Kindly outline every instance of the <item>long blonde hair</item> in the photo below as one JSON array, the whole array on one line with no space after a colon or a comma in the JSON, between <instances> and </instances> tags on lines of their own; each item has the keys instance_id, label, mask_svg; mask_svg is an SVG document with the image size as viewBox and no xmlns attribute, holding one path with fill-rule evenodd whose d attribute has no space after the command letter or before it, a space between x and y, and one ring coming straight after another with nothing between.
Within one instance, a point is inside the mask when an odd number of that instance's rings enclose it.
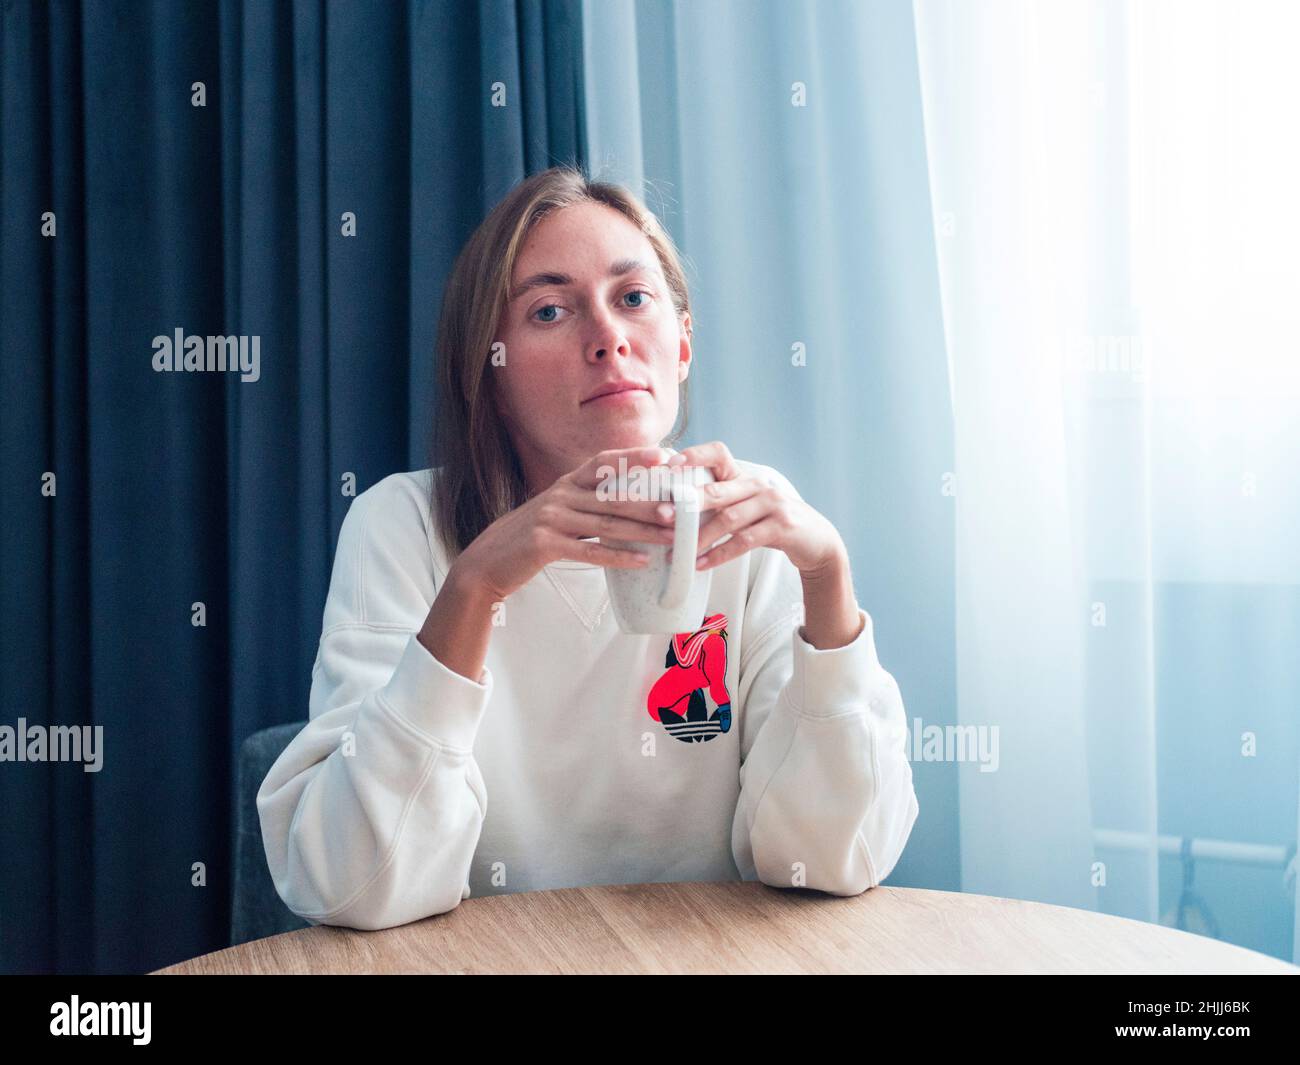
<instances>
[{"instance_id":1,"label":"long blonde hair","mask_svg":"<svg viewBox=\"0 0 1300 1065\"><path fill-rule=\"evenodd\" d=\"M672 238L640 199L622 186L592 180L578 167L562 164L524 178L495 206L461 249L446 284L436 339L437 412L433 440L432 465L442 469L433 479L431 507L437 530L453 559L495 520L527 500L527 487L519 460L494 404L490 358L517 258L532 228L552 211L584 201L608 205L623 214L645 234L657 255L679 319L691 309L684 268ZM663 442L671 446L686 429L689 393L685 380L679 386L679 427Z\"/></svg>"}]
</instances>

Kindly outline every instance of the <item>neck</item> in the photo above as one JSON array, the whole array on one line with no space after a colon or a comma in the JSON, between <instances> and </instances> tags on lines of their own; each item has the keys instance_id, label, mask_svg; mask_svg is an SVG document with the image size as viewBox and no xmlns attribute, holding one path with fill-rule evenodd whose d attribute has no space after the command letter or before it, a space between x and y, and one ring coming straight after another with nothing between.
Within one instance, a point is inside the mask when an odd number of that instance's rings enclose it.
<instances>
[{"instance_id":1,"label":"neck","mask_svg":"<svg viewBox=\"0 0 1300 1065\"><path fill-rule=\"evenodd\" d=\"M557 465L536 458L526 459L521 455L520 463L523 473L527 492L529 498L541 493L551 486L564 473L569 471L559 469Z\"/></svg>"}]
</instances>

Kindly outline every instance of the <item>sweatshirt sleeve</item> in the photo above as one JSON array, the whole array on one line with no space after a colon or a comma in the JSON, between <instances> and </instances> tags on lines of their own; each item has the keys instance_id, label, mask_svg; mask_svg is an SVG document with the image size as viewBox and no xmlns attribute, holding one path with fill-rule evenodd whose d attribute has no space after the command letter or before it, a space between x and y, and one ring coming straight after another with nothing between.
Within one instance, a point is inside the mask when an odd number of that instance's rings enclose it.
<instances>
[{"instance_id":1,"label":"sweatshirt sleeve","mask_svg":"<svg viewBox=\"0 0 1300 1065\"><path fill-rule=\"evenodd\" d=\"M308 722L274 764L256 796L267 859L277 891L289 909L311 923L377 930L450 910L469 894L468 873L486 811L485 786L471 749L493 685L487 668L476 683L444 666L416 638L440 583L416 480L395 474L356 497L340 530L311 688Z\"/></svg>"},{"instance_id":2,"label":"sweatshirt sleeve","mask_svg":"<svg viewBox=\"0 0 1300 1065\"><path fill-rule=\"evenodd\" d=\"M906 747L907 726L899 686L877 660L872 617L860 608L861 632L842 648L817 649L805 641L797 621L803 587L797 571L781 551L759 547L746 608L746 631L756 632L755 643L743 650L740 668L741 790L733 824L732 849L741 877L779 887L806 887L849 897L882 883L898 862L919 812ZM794 488L779 473L763 468L795 495Z\"/></svg>"}]
</instances>

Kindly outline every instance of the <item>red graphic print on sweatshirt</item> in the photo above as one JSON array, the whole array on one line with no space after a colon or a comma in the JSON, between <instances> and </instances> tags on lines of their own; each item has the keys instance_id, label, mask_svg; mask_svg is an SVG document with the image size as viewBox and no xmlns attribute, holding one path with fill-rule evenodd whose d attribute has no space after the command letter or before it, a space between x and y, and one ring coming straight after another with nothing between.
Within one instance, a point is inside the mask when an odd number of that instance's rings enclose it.
<instances>
[{"instance_id":1,"label":"red graphic print on sweatshirt","mask_svg":"<svg viewBox=\"0 0 1300 1065\"><path fill-rule=\"evenodd\" d=\"M669 733L683 742L704 742L729 731L731 724L731 699L725 684L728 659L727 620L724 614L719 613L705 618L701 627L694 632L674 634L666 656L666 671L651 688L647 697L647 708L651 717L662 724ZM710 715L705 697L706 688L718 708Z\"/></svg>"}]
</instances>

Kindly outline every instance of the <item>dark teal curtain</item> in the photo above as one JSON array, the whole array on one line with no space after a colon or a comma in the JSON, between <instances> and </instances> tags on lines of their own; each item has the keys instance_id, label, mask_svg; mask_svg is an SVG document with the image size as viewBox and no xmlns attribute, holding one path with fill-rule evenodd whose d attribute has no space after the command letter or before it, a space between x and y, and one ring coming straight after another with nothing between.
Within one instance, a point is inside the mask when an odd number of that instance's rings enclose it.
<instances>
[{"instance_id":1,"label":"dark teal curtain","mask_svg":"<svg viewBox=\"0 0 1300 1065\"><path fill-rule=\"evenodd\" d=\"M0 968L7 972L140 972L228 945L235 753L251 732L304 718L335 538L349 502L343 478L354 474L357 493L391 472L429 465L433 347L442 283L460 246L491 205L525 174L559 162L583 162L578 0L133 3L3 0L0 48L0 340L0 508L0 724L103 726L103 768L96 774L70 764L0 762ZM260 337L258 381L220 373L156 373L152 339L184 334ZM355 236L342 235L344 212L355 214ZM506 107L493 107L493 84L504 85ZM55 236L42 235L44 213L54 212ZM194 106L194 82L203 82L207 106ZM207 624L194 626L194 604L202 602Z\"/></svg>"}]
</instances>

